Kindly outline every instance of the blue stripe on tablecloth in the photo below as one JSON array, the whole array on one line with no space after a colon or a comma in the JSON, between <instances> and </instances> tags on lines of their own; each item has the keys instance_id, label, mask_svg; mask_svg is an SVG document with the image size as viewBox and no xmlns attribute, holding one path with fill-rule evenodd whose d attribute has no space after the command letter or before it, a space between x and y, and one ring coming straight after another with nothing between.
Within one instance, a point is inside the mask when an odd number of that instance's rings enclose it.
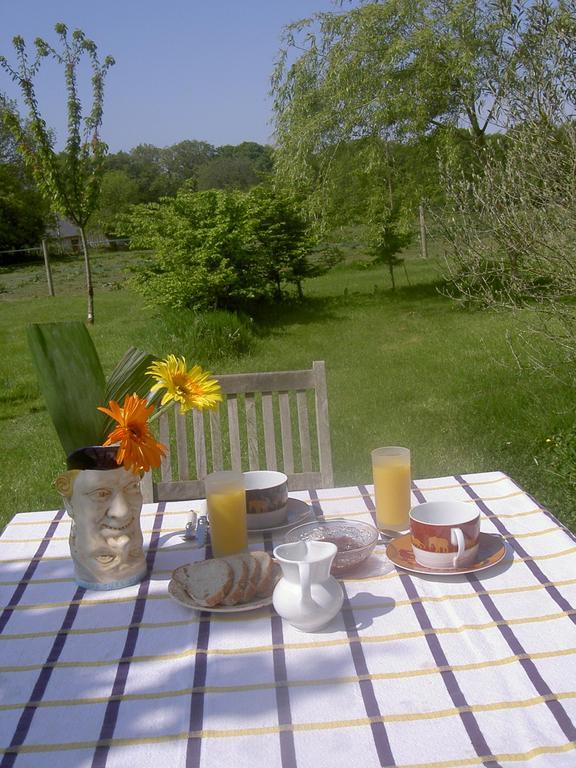
<instances>
[{"instance_id":1,"label":"blue stripe on tablecloth","mask_svg":"<svg viewBox=\"0 0 576 768\"><path fill-rule=\"evenodd\" d=\"M117 722L120 700L124 693L131 661L126 661L120 661L112 688L111 697L107 704L99 739L104 740L112 739ZM121 658L129 659L133 656L139 632L139 625L143 617L150 582L149 575L140 583L134 607ZM152 570L166 502L161 502L158 507L154 522L155 533L151 537L150 543L154 549L149 549L146 558L149 574ZM110 746L106 744L97 746L94 753L92 763L92 768L103 768L106 764Z\"/></svg>"},{"instance_id":2,"label":"blue stripe on tablecloth","mask_svg":"<svg viewBox=\"0 0 576 768\"><path fill-rule=\"evenodd\" d=\"M412 608L421 627L426 633L425 638L435 663L439 667L444 667L440 674L450 697L456 707L467 709L469 705L453 671L449 669L449 663L437 635L433 634L434 629L423 604L418 601L419 595L412 578L400 569L399 576L408 596L412 601ZM501 768L500 764L494 759L486 759L492 752L481 730L474 713L470 711L461 711L459 715L473 747L479 757L484 757L482 764L488 768ZM412 483L412 489L419 503L425 501L423 493Z\"/></svg>"},{"instance_id":3,"label":"blue stripe on tablecloth","mask_svg":"<svg viewBox=\"0 0 576 768\"><path fill-rule=\"evenodd\" d=\"M202 738L191 734L202 732L203 727L204 709L204 689L206 684L208 659L207 651L209 643L211 625L210 620L210 613L203 610L200 614L200 619L196 644L197 651L194 662L193 690L190 703L189 734L186 749L186 768L196 768L200 765ZM206 533L205 559L213 558L209 529Z\"/></svg>"},{"instance_id":4,"label":"blue stripe on tablecloth","mask_svg":"<svg viewBox=\"0 0 576 768\"><path fill-rule=\"evenodd\" d=\"M65 511L64 509L60 509L56 513L37 549L35 554L31 560L22 578L16 588L7 606L0 616L0 634L2 633L13 612L13 608L18 604L25 590L50 542Z\"/></svg>"},{"instance_id":5,"label":"blue stripe on tablecloth","mask_svg":"<svg viewBox=\"0 0 576 768\"><path fill-rule=\"evenodd\" d=\"M484 592L483 586L476 575L471 574L467 577L473 588L479 595L481 601L491 618L497 623L497 627L514 654L523 656L519 661L527 676L539 695L547 697L554 697L553 692L540 674L535 663L528 655L510 626L504 623L505 620L491 597ZM570 742L576 740L576 728L558 698L547 698L545 702L562 731ZM472 489L466 487L466 492L497 526L501 533L510 533L496 516L491 512ZM565 610L569 603L561 596L556 587L546 585L546 590L559 606ZM549 580L535 563L529 559L526 563L535 567L530 569L540 583L546 584ZM522 556L529 556L513 537L506 541ZM463 482L463 477L455 476L458 482ZM569 617L574 621L574 614Z\"/></svg>"},{"instance_id":6,"label":"blue stripe on tablecloth","mask_svg":"<svg viewBox=\"0 0 576 768\"><path fill-rule=\"evenodd\" d=\"M483 593L484 587L474 574L470 574L468 578L474 589L478 592L481 601L491 618L497 623L497 627L514 654L524 656L518 660L539 695L551 698L554 694L539 672L534 661L527 656L529 656L515 635L511 627L504 623L504 618L489 595ZM576 728L559 700L555 698L545 700L545 702L563 732L569 741L576 741Z\"/></svg>"},{"instance_id":7,"label":"blue stripe on tablecloth","mask_svg":"<svg viewBox=\"0 0 576 768\"><path fill-rule=\"evenodd\" d=\"M282 619L273 611L271 617L271 636L273 647L273 661L276 701L279 726L292 726L292 720L289 687L281 684L288 681L286 660L282 623ZM297 764L293 731L290 727L286 730L281 730L279 734L281 763L282 768L296 768ZM271 533L263 533L265 551L272 556L273 552L273 541Z\"/></svg>"},{"instance_id":8,"label":"blue stripe on tablecloth","mask_svg":"<svg viewBox=\"0 0 576 768\"><path fill-rule=\"evenodd\" d=\"M83 587L77 587L73 597L74 602L70 604L67 610L59 632L54 641L45 665L40 672L27 706L24 709L18 723L8 750L6 751L0 764L1 768L12 768L18 753L18 747L24 743L30 728L37 706L31 702L40 702L48 685L53 669L53 664L58 661L71 628L73 624L80 606L80 602L86 591ZM10 748L16 748L13 752Z\"/></svg>"},{"instance_id":9,"label":"blue stripe on tablecloth","mask_svg":"<svg viewBox=\"0 0 576 768\"><path fill-rule=\"evenodd\" d=\"M529 554L514 537L498 517L492 512L488 506L474 490L469 486L461 475L454 475L455 479L462 485L465 491L481 510L491 521L500 533L507 536L507 542L521 558L527 558L524 563L529 569L538 581L544 585L547 592L561 609L567 612L571 611L572 607L568 600L562 596L557 587L553 585L547 584L550 580L542 571L536 562L532 560ZM576 622L576 615L572 613L566 613L573 623ZM539 502L535 502L538 507Z\"/></svg>"},{"instance_id":10,"label":"blue stripe on tablecloth","mask_svg":"<svg viewBox=\"0 0 576 768\"><path fill-rule=\"evenodd\" d=\"M369 672L361 642L358 641L359 637L353 610L344 583L340 583L344 593L344 601L342 615L348 638L356 640L350 643L350 649L357 676L368 676ZM371 722L372 736L379 761L382 766L392 766L396 765L385 725L382 721ZM381 714L372 681L367 677L358 681L367 717L376 719L381 718ZM368 495L364 486L358 486L367 507L371 511L372 502ZM312 490L311 494L317 499L316 493Z\"/></svg>"}]
</instances>

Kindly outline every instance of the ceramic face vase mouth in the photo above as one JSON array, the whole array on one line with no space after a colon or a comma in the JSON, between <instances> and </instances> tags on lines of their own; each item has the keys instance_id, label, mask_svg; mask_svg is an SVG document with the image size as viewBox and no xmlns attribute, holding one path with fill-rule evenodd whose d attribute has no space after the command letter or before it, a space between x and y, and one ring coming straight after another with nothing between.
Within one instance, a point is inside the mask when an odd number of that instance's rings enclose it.
<instances>
[{"instance_id":1,"label":"ceramic face vase mouth","mask_svg":"<svg viewBox=\"0 0 576 768\"><path fill-rule=\"evenodd\" d=\"M142 499L139 477L116 463L116 447L90 446L73 452L67 459L68 471L59 476L56 481L57 489L63 497L65 506L72 520L69 542L77 583L88 589L106 590L120 588L137 583L143 579L147 571L140 522Z\"/></svg>"},{"instance_id":2,"label":"ceramic face vase mouth","mask_svg":"<svg viewBox=\"0 0 576 768\"><path fill-rule=\"evenodd\" d=\"M478 552L478 544L480 529L480 512L474 505L462 502L439 501L419 504L410 511L410 533L415 559L421 565L431 568L448 569L468 566L474 563Z\"/></svg>"}]
</instances>

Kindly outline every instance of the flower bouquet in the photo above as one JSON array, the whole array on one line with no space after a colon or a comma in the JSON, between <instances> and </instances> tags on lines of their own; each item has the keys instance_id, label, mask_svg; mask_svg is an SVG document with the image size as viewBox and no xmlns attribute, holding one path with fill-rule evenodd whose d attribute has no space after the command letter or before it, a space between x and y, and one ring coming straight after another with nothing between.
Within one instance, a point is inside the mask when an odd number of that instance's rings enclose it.
<instances>
[{"instance_id":1,"label":"flower bouquet","mask_svg":"<svg viewBox=\"0 0 576 768\"><path fill-rule=\"evenodd\" d=\"M142 497L140 482L142 475L160 464L166 449L153 435L149 424L161 410L177 402L181 410L216 408L222 398L218 382L198 365L188 369L184 358L171 355L160 361L136 348L130 348L107 380L91 337L83 323L32 324L28 330L29 345L48 410L67 457L67 470L56 479L55 485L72 520L70 546L77 581L81 586L94 589L114 589L134 584L142 580L147 570L140 524Z\"/></svg>"}]
</instances>

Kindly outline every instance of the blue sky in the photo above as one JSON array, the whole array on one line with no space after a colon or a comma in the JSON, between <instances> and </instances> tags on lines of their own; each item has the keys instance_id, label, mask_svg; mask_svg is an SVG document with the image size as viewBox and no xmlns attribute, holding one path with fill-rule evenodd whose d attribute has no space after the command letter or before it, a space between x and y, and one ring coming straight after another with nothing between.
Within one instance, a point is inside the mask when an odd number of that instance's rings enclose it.
<instances>
[{"instance_id":1,"label":"blue sky","mask_svg":"<svg viewBox=\"0 0 576 768\"><path fill-rule=\"evenodd\" d=\"M12 38L19 33L31 46L37 36L56 43L54 24L62 20L70 30L79 28L95 41L101 55L112 54L117 64L109 71L106 87L102 136L112 152L129 149L140 143L166 146L185 139L205 140L216 146L250 141L271 142L269 81L279 47L283 27L290 22L323 10L335 10L332 0L163 0L7 0L0 0L0 52L13 61ZM65 134L65 97L61 69L47 65L38 81L38 94L42 112L49 126L56 130L59 147ZM5 73L0 71L0 91L14 98L18 93Z\"/></svg>"}]
</instances>

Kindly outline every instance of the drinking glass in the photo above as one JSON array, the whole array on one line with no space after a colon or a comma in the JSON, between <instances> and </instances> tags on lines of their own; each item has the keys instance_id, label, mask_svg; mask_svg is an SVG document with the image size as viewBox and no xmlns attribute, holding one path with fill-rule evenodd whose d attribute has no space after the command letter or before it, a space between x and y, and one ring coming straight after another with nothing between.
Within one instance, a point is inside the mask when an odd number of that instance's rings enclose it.
<instances>
[{"instance_id":1,"label":"drinking glass","mask_svg":"<svg viewBox=\"0 0 576 768\"><path fill-rule=\"evenodd\" d=\"M372 450L372 465L375 495L376 515L377 526L381 530L401 531L409 528L411 469L410 450L404 447L388 446Z\"/></svg>"},{"instance_id":2,"label":"drinking glass","mask_svg":"<svg viewBox=\"0 0 576 768\"><path fill-rule=\"evenodd\" d=\"M207 501L207 510L210 529L210 537L213 553L216 557L220 557L242 552L247 550L247 532L246 499L243 473L234 471L219 471L208 475L205 482Z\"/></svg>"}]
</instances>

